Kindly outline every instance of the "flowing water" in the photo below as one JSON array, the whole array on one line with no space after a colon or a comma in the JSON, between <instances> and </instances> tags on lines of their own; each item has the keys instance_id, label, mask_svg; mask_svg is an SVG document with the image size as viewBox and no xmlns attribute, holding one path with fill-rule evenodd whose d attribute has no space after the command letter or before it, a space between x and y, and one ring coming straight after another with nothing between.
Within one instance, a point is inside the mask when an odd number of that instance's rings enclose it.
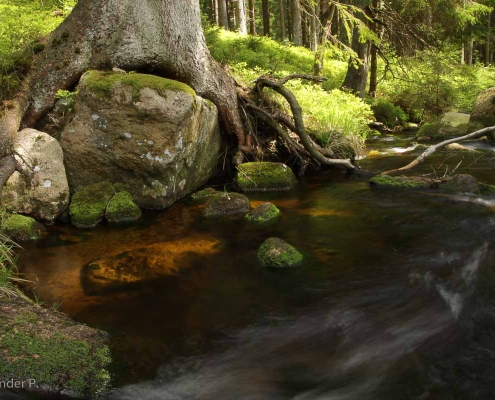
<instances>
[{"instance_id":1,"label":"flowing water","mask_svg":"<svg viewBox=\"0 0 495 400\"><path fill-rule=\"evenodd\" d=\"M107 330L114 337L115 357L124 368L119 372L115 391L108 397L113 400L137 399L272 400L435 400L460 399L487 400L495 398L495 319L495 199L425 193L370 190L366 179L329 171L302 179L296 192L249 195L253 205L272 200L284 214L274 223L256 226L240 219L208 220L201 216L201 208L184 201L163 212L147 212L139 223L120 227L102 226L86 232L63 225L52 227L48 239L27 245L20 259L20 269L36 283L35 294L46 304L60 303L60 309L78 321ZM144 248L158 249L165 256L153 261L167 272L161 276L134 283L121 290L95 291L81 283L81 269L93 260ZM495 156L477 142L470 145L486 152L474 155L436 155L419 167L419 172L443 175L446 170L473 174L483 182L495 184L492 161ZM407 137L385 136L369 145L376 150L374 156L360 161L364 169L382 171L404 166L423 150ZM272 236L282 237L303 252L305 259L301 267L285 270L261 269L256 260L256 250L265 239ZM0 393L0 398L28 398L26 393Z\"/></svg>"}]
</instances>

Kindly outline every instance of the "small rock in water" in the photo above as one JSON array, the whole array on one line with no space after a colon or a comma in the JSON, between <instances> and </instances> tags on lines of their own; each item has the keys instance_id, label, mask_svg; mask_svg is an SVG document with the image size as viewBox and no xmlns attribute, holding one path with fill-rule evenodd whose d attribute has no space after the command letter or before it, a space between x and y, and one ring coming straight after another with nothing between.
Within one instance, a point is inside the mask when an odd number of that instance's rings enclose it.
<instances>
[{"instance_id":1,"label":"small rock in water","mask_svg":"<svg viewBox=\"0 0 495 400\"><path fill-rule=\"evenodd\" d=\"M273 203L267 202L269 203L264 203L260 205L254 209L249 212L245 217L247 220L257 222L263 223L274 219L281 215L280 211Z\"/></svg>"},{"instance_id":2,"label":"small rock in water","mask_svg":"<svg viewBox=\"0 0 495 400\"><path fill-rule=\"evenodd\" d=\"M258 259L262 266L266 267L281 268L295 267L303 262L303 255L298 250L288 243L280 238L273 237L266 240L260 247L257 253Z\"/></svg>"}]
</instances>

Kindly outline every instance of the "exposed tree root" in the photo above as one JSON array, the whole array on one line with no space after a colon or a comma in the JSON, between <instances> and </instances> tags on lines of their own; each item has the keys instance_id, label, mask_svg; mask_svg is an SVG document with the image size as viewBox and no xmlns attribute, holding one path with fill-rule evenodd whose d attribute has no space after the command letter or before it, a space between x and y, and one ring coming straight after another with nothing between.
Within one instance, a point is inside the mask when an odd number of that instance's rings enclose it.
<instances>
[{"instance_id":1,"label":"exposed tree root","mask_svg":"<svg viewBox=\"0 0 495 400\"><path fill-rule=\"evenodd\" d=\"M396 172L405 171L413 168L424 161L428 156L432 154L437 150L449 144L455 143L478 138L482 137L492 132L495 132L495 126L492 126L476 131L464 136L446 140L437 144L431 146L426 149L423 153L410 163L403 167L396 169L383 172L382 174L385 175L391 174Z\"/></svg>"}]
</instances>

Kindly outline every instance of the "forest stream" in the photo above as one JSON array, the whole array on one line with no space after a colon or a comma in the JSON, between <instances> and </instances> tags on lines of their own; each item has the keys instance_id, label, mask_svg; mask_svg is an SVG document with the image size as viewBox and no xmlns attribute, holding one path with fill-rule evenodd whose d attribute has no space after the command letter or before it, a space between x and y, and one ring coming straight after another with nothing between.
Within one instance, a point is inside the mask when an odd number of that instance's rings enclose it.
<instances>
[{"instance_id":1,"label":"forest stream","mask_svg":"<svg viewBox=\"0 0 495 400\"><path fill-rule=\"evenodd\" d=\"M487 400L495 398L495 246L495 197L451 196L434 192L371 190L367 179L338 172L323 172L302 178L295 192L249 194L252 205L271 200L284 213L276 222L258 226L240 219L213 220L202 217L199 207L184 199L163 212L146 212L139 222L119 227L101 226L92 230L78 230L68 225L54 225L46 239L27 245L19 259L19 269L34 283L37 299L49 306L53 304L76 320L110 332L114 341L114 360L123 367L115 372L115 389L110 399L290 400ZM133 284L125 290L94 293L82 284L81 269L95 259L149 246L159 247L168 256L155 262L167 264L170 273L159 278ZM495 152L479 141L467 145L478 149L480 153L436 154L410 173L431 173L440 176L457 168L456 173L472 174L481 182L495 184L493 169ZM424 150L413 143L414 133L404 133L399 136L384 135L368 144L374 155L359 161L363 170L382 171L404 166ZM297 268L276 270L260 268L255 253L264 240L273 236L285 239L304 254L304 263ZM0 393L0 399L39 399L36 394Z\"/></svg>"}]
</instances>

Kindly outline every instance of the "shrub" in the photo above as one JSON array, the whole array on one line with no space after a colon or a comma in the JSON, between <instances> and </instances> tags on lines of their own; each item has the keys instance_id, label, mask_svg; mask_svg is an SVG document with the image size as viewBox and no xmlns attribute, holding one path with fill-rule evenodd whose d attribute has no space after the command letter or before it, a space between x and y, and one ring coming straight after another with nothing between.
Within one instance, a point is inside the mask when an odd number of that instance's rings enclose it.
<instances>
[{"instance_id":1,"label":"shrub","mask_svg":"<svg viewBox=\"0 0 495 400\"><path fill-rule=\"evenodd\" d=\"M391 128L400 125L404 125L408 121L408 117L406 113L399 107L390 102L384 99L377 99L370 105L376 120L382 123Z\"/></svg>"}]
</instances>

